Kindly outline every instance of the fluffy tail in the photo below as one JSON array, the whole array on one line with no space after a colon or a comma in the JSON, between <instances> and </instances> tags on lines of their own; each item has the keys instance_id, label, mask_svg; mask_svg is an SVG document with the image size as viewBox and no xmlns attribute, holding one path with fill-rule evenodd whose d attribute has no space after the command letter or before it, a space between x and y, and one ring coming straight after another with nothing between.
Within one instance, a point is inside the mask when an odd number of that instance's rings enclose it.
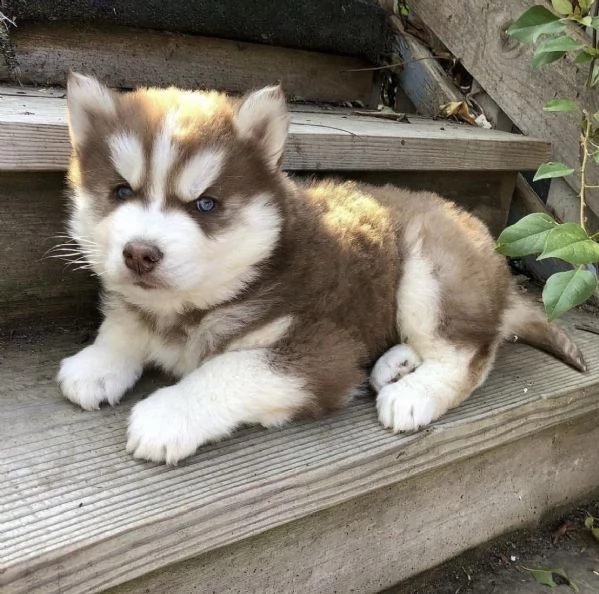
<instances>
[{"instance_id":1,"label":"fluffy tail","mask_svg":"<svg viewBox=\"0 0 599 594\"><path fill-rule=\"evenodd\" d=\"M544 313L536 306L523 296L514 294L504 319L504 337L511 342L522 342L552 355L566 363L579 371L584 372L588 369L580 350L566 332L557 326L549 323Z\"/></svg>"}]
</instances>

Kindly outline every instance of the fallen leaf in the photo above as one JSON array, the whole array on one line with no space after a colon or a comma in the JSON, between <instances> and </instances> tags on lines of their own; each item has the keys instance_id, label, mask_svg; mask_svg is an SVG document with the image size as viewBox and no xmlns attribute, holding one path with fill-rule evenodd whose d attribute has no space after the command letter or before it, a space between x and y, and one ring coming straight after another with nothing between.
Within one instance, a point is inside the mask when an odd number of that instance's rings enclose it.
<instances>
[{"instance_id":1,"label":"fallen leaf","mask_svg":"<svg viewBox=\"0 0 599 594\"><path fill-rule=\"evenodd\" d=\"M567 585L575 592L579 592L579 588L574 582L570 580L565 572L562 568L553 569L537 568L530 568L522 566L523 569L531 573L537 583L548 586L548 587L552 588L562 584Z\"/></svg>"},{"instance_id":2,"label":"fallen leaf","mask_svg":"<svg viewBox=\"0 0 599 594\"><path fill-rule=\"evenodd\" d=\"M464 101L450 102L440 106L440 112L442 116L447 118L451 117L455 117L473 125L478 126L476 119L477 116L471 112L469 105Z\"/></svg>"},{"instance_id":3,"label":"fallen leaf","mask_svg":"<svg viewBox=\"0 0 599 594\"><path fill-rule=\"evenodd\" d=\"M596 521L599 525L599 520L589 515L585 520L584 524L586 528L590 530L591 533L595 540L599 542L599 526L594 526Z\"/></svg>"}]
</instances>

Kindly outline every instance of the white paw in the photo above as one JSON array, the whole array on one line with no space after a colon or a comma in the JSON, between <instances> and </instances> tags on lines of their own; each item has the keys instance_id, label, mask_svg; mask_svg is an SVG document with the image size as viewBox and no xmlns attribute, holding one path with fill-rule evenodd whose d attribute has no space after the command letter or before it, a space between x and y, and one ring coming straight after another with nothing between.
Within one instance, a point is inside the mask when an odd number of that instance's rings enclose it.
<instances>
[{"instance_id":1,"label":"white paw","mask_svg":"<svg viewBox=\"0 0 599 594\"><path fill-rule=\"evenodd\" d=\"M135 384L142 372L142 366L115 354L108 350L92 344L75 355L62 360L57 380L65 397L85 410L94 410L99 408L101 403L106 402L112 405L117 404L125 392Z\"/></svg>"},{"instance_id":2,"label":"white paw","mask_svg":"<svg viewBox=\"0 0 599 594\"><path fill-rule=\"evenodd\" d=\"M388 384L381 389L377 397L377 408L379 420L384 427L391 429L395 432L404 431L414 431L429 424L440 416L445 411L439 410L439 400L426 394L412 386L404 380L399 382Z\"/></svg>"},{"instance_id":3,"label":"white paw","mask_svg":"<svg viewBox=\"0 0 599 594\"><path fill-rule=\"evenodd\" d=\"M180 460L193 454L200 445L210 438L202 428L202 421L194 417L188 400L188 396L181 387L177 385L160 389L133 407L129 421L128 432L127 451L136 458L160 462L164 461L168 464L175 464Z\"/></svg>"},{"instance_id":4,"label":"white paw","mask_svg":"<svg viewBox=\"0 0 599 594\"><path fill-rule=\"evenodd\" d=\"M393 347L386 352L378 359L373 368L370 377L370 381L371 385L375 391L379 392L383 387L396 381L415 370L422 362L417 353L407 344L400 344Z\"/></svg>"}]
</instances>

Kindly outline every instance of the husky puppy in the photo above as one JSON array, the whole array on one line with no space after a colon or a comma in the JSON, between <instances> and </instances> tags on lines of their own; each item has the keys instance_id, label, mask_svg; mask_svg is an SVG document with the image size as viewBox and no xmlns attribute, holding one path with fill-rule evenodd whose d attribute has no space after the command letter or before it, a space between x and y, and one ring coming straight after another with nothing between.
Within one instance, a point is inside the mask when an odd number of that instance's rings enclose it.
<instances>
[{"instance_id":1,"label":"husky puppy","mask_svg":"<svg viewBox=\"0 0 599 594\"><path fill-rule=\"evenodd\" d=\"M340 408L364 388L368 368L378 359L371 376L380 423L393 431L413 431L428 424L468 397L487 377L501 341L513 337L547 351L582 371L585 367L581 353L562 330L547 323L543 313L517 293L504 259L495 252L493 240L483 223L432 193L327 181L300 186L279 170L290 120L281 88L268 86L237 101L215 92L145 89L118 95L94 79L73 73L68 82L69 125L73 150L69 173L72 203L69 232L103 285L103 321L94 344L61 362L58 380L65 397L86 410L117 404L147 365L156 365L180 379L175 385L160 389L134 406L129 422L127 450L137 458L174 463L194 453L200 445L226 437L243 423L278 426L302 415L317 415Z\"/></svg>"}]
</instances>

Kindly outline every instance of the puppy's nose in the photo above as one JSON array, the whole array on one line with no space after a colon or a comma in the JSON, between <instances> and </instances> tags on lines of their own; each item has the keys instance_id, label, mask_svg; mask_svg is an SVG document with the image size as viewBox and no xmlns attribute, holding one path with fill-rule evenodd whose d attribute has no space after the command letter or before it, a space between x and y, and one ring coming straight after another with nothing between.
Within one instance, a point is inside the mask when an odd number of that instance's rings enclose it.
<instances>
[{"instance_id":1,"label":"puppy's nose","mask_svg":"<svg viewBox=\"0 0 599 594\"><path fill-rule=\"evenodd\" d=\"M163 257L163 253L154 245L144 241L131 241L126 244L123 250L123 256L126 266L135 273L142 275L152 271Z\"/></svg>"}]
</instances>

